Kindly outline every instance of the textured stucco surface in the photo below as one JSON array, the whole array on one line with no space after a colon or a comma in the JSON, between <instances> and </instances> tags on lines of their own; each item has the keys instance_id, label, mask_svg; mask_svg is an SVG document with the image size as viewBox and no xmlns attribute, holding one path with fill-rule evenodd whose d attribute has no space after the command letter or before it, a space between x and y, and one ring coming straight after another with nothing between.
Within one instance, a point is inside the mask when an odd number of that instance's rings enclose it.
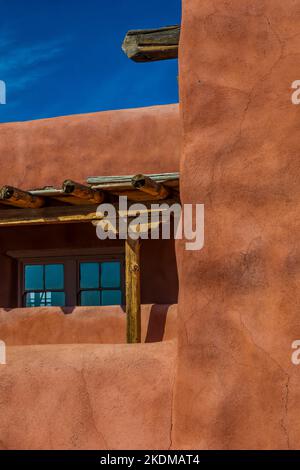
<instances>
[{"instance_id":1,"label":"textured stucco surface","mask_svg":"<svg viewBox=\"0 0 300 470\"><path fill-rule=\"evenodd\" d=\"M126 342L126 315L121 307L115 306L111 307L77 307L73 309L68 308L62 309L58 307L23 308L8 310L0 309L0 339L10 346L21 345L66 344L94 343L99 344L117 344ZM158 342L164 340L176 339L177 334L177 305L142 305L142 342Z\"/></svg>"},{"instance_id":2,"label":"textured stucco surface","mask_svg":"<svg viewBox=\"0 0 300 470\"><path fill-rule=\"evenodd\" d=\"M300 379L299 370L291 362L291 342L300 337L299 249L300 171L299 159L300 143L298 134L300 108L291 104L291 83L299 77L298 55L299 45L300 3L290 0L249 0L245 3L238 0L184 0L180 56L180 94L184 137L181 164L181 193L183 203L205 203L205 248L199 252L185 252L180 244L178 248L180 273L178 374L176 380L173 436L174 446L183 448L220 449L250 448L269 449L300 448L299 401Z\"/></svg>"},{"instance_id":3,"label":"textured stucco surface","mask_svg":"<svg viewBox=\"0 0 300 470\"><path fill-rule=\"evenodd\" d=\"M0 124L0 162L1 168L0 185L7 184L26 189L31 189L49 185L60 186L67 177L83 183L88 176L167 172L178 171L180 155L180 127L178 104L145 108L103 112L54 118L28 122Z\"/></svg>"},{"instance_id":4,"label":"textured stucco surface","mask_svg":"<svg viewBox=\"0 0 300 470\"><path fill-rule=\"evenodd\" d=\"M97 240L94 226L90 224L26 227L19 229L0 229L0 253L1 275L0 298L0 310L0 339L7 342L7 365L0 365L0 449L168 449L171 445L173 387L175 370L177 323L177 306L161 305L177 302L178 285L174 241L143 240L141 256L142 301L151 305L142 305L142 331L143 341L150 344L135 345L117 344L125 342L126 322L124 311L116 307L61 309L54 308L30 309L10 309L17 305L17 260L7 255L7 251L60 249L65 255L69 249L124 247L123 242ZM67 177L83 182L87 176L178 171L179 166L180 142L178 105L134 110L128 110L0 125L0 184L10 184L23 188L58 185Z\"/></svg>"},{"instance_id":5,"label":"textured stucco surface","mask_svg":"<svg viewBox=\"0 0 300 470\"><path fill-rule=\"evenodd\" d=\"M7 348L8 364L0 369L0 449L168 449L171 444L171 413L176 347L172 341L153 344L137 345L72 345L16 346Z\"/></svg>"},{"instance_id":6,"label":"textured stucco surface","mask_svg":"<svg viewBox=\"0 0 300 470\"><path fill-rule=\"evenodd\" d=\"M178 312L178 349L175 342L136 345L88 345L16 346L8 348L9 364L0 370L0 439L2 448L142 448L219 449L295 449L300 447L300 377L298 369L291 362L291 343L300 337L300 256L299 243L300 177L298 128L300 108L291 104L291 83L300 78L298 62L300 11L300 2L272 0L183 0L183 21L180 49L180 99L183 140L181 160L181 194L183 203L205 203L205 248L199 252L185 252L183 243L177 243L180 289ZM130 168L135 168L139 154L133 150L136 145L144 150L145 110L122 112L114 116L132 116L132 127L135 133L124 158ZM173 171L169 160L152 159L152 143L147 136L144 156L150 171ZM168 124L158 134L157 148L176 148L181 134L179 127L170 136ZM156 111L176 120L177 106L148 110L154 120ZM41 122L41 137L37 148L41 151L49 131ZM74 118L67 118L59 140L61 144ZM120 134L113 132L111 139L123 137L127 126L119 125ZM103 166L111 174L113 167L108 163ZM106 149L110 142L106 137L102 142ZM113 148L126 147L122 141ZM111 156L110 150L104 150L108 160ZM75 164L74 174L80 174Z\"/></svg>"}]
</instances>

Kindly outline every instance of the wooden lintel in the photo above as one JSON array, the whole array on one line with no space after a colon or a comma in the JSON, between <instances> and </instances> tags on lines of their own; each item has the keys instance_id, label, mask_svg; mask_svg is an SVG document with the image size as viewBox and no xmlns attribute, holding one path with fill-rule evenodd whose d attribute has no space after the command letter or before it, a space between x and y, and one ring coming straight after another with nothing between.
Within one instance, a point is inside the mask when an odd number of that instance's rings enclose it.
<instances>
[{"instance_id":1,"label":"wooden lintel","mask_svg":"<svg viewBox=\"0 0 300 470\"><path fill-rule=\"evenodd\" d=\"M105 215L97 213L97 206L93 205L77 205L75 206L70 205L66 206L52 206L35 209L0 209L0 227L9 226L23 226L49 224L71 223L92 222L96 222L103 219ZM170 206L178 201L172 199L168 199L164 201L164 206ZM144 202L147 212L152 212L151 203L149 202ZM129 217L135 217L135 211L131 212L129 204L127 213ZM115 206L118 211L118 205L116 202Z\"/></svg>"},{"instance_id":2,"label":"wooden lintel","mask_svg":"<svg viewBox=\"0 0 300 470\"><path fill-rule=\"evenodd\" d=\"M146 62L178 58L178 50L180 34L180 26L176 25L157 29L135 30L128 31L125 37L122 47L123 50L130 59L137 62Z\"/></svg>"},{"instance_id":3,"label":"wooden lintel","mask_svg":"<svg viewBox=\"0 0 300 470\"><path fill-rule=\"evenodd\" d=\"M6 204L16 207L25 208L29 208L33 209L42 207L45 203L44 198L37 196L33 195L29 192L18 189L11 186L3 186L0 190L0 202Z\"/></svg>"},{"instance_id":4,"label":"wooden lintel","mask_svg":"<svg viewBox=\"0 0 300 470\"><path fill-rule=\"evenodd\" d=\"M54 201L57 201L65 203L69 205L74 205L85 206L90 203L90 201L83 199L77 198L79 197L74 197L71 195L66 194L65 196L53 197L50 198ZM91 204L93 203L91 200Z\"/></svg>"},{"instance_id":5,"label":"wooden lintel","mask_svg":"<svg viewBox=\"0 0 300 470\"><path fill-rule=\"evenodd\" d=\"M95 206L73 206L51 206L38 209L25 209L27 210L14 209L0 210L0 226L21 226L32 225L55 224L66 223L89 222L96 220L101 220L101 217L97 216Z\"/></svg>"},{"instance_id":6,"label":"wooden lintel","mask_svg":"<svg viewBox=\"0 0 300 470\"><path fill-rule=\"evenodd\" d=\"M127 343L141 343L141 309L140 286L140 240L135 240L128 238L125 242L126 274L126 303L127 325Z\"/></svg>"},{"instance_id":7,"label":"wooden lintel","mask_svg":"<svg viewBox=\"0 0 300 470\"><path fill-rule=\"evenodd\" d=\"M104 197L103 193L98 190L90 188L91 187L76 182L71 180L65 180L63 184L63 190L65 194L68 194L80 199L87 201L90 203L99 204L103 201Z\"/></svg>"},{"instance_id":8,"label":"wooden lintel","mask_svg":"<svg viewBox=\"0 0 300 470\"><path fill-rule=\"evenodd\" d=\"M156 199L166 199L169 194L169 190L161 183L157 182L149 177L141 174L132 177L132 186L136 189L153 197Z\"/></svg>"}]
</instances>

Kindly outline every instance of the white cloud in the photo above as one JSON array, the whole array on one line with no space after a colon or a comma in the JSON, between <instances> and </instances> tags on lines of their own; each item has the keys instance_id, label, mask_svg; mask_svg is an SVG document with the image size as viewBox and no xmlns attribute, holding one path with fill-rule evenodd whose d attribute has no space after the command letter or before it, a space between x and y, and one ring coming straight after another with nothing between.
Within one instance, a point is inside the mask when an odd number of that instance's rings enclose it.
<instances>
[{"instance_id":1,"label":"white cloud","mask_svg":"<svg viewBox=\"0 0 300 470\"><path fill-rule=\"evenodd\" d=\"M21 44L16 41L11 34L4 32L0 34L0 79L5 80L8 88L14 90L19 89L23 89L30 83L37 80L49 72L55 66L55 60L64 53L66 41L55 40L41 41L36 44Z\"/></svg>"}]
</instances>

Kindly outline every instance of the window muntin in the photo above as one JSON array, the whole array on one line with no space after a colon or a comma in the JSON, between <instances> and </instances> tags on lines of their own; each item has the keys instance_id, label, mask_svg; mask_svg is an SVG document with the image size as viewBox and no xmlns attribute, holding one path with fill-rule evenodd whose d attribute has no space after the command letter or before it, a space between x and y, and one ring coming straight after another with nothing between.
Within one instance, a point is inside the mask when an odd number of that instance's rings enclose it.
<instances>
[{"instance_id":1,"label":"window muntin","mask_svg":"<svg viewBox=\"0 0 300 470\"><path fill-rule=\"evenodd\" d=\"M25 307L32 307L53 306L61 306L61 307L65 306L65 292L56 292L46 291L44 292L27 292L25 295Z\"/></svg>"},{"instance_id":2,"label":"window muntin","mask_svg":"<svg viewBox=\"0 0 300 470\"><path fill-rule=\"evenodd\" d=\"M23 304L27 307L54 306L65 306L64 277L64 264L24 264L24 295Z\"/></svg>"},{"instance_id":3,"label":"window muntin","mask_svg":"<svg viewBox=\"0 0 300 470\"><path fill-rule=\"evenodd\" d=\"M84 306L93 305L120 305L122 302L121 279L121 265L120 261L106 261L102 262L80 262L80 279L79 283L80 289L79 297L80 301L80 305Z\"/></svg>"}]
</instances>

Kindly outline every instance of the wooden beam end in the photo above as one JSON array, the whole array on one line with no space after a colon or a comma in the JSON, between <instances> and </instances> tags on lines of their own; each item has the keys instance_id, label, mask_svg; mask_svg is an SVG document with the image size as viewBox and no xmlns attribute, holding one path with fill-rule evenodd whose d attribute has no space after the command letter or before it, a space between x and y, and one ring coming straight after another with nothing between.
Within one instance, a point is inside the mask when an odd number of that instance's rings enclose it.
<instances>
[{"instance_id":1,"label":"wooden beam end","mask_svg":"<svg viewBox=\"0 0 300 470\"><path fill-rule=\"evenodd\" d=\"M176 25L157 29L135 30L128 31L122 45L122 49L127 56L132 60L136 62L148 62L162 60L174 59L178 58L178 50L180 34L180 26Z\"/></svg>"}]
</instances>

